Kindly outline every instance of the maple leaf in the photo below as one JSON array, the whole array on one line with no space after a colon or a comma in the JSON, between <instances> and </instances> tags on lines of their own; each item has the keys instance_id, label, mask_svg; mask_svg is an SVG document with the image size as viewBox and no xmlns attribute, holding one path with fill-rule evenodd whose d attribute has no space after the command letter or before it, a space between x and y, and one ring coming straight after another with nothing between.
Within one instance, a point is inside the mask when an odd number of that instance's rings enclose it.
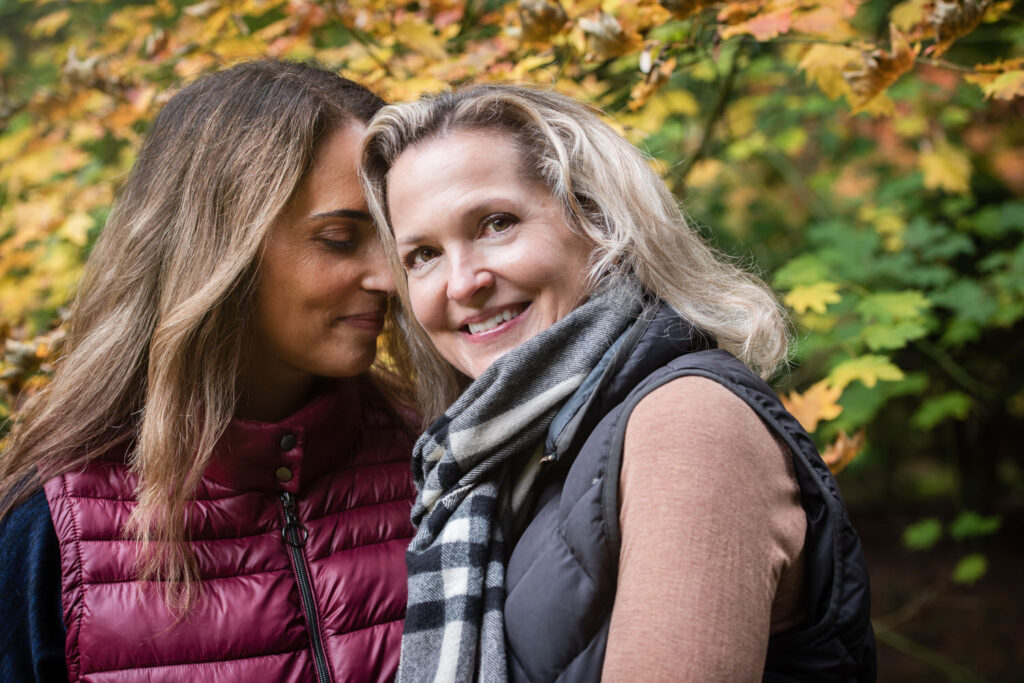
<instances>
[{"instance_id":1,"label":"maple leaf","mask_svg":"<svg viewBox=\"0 0 1024 683\"><path fill-rule=\"evenodd\" d=\"M659 0L659 4L669 10L672 14L674 18L681 20L687 19L697 13L707 8L717 4L717 0Z\"/></svg>"},{"instance_id":2,"label":"maple leaf","mask_svg":"<svg viewBox=\"0 0 1024 683\"><path fill-rule=\"evenodd\" d=\"M906 290L895 292L880 292L871 294L864 298L857 306L857 311L870 318L884 322L891 322L903 320L918 320L931 306L931 302L918 290Z\"/></svg>"},{"instance_id":3,"label":"maple leaf","mask_svg":"<svg viewBox=\"0 0 1024 683\"><path fill-rule=\"evenodd\" d=\"M824 44L815 44L810 47L801 59L798 65L799 69L803 70L808 80L816 85L831 99L835 99L844 94L852 94L849 84L843 76L844 69L862 62L862 51L847 46Z\"/></svg>"},{"instance_id":4,"label":"maple leaf","mask_svg":"<svg viewBox=\"0 0 1024 683\"><path fill-rule=\"evenodd\" d=\"M858 99L853 104L853 113L866 110L873 100L881 94L901 76L912 69L920 46L911 47L907 38L894 25L890 23L890 53L878 48L862 54L862 63L861 68L842 72Z\"/></svg>"},{"instance_id":5,"label":"maple leaf","mask_svg":"<svg viewBox=\"0 0 1024 683\"><path fill-rule=\"evenodd\" d=\"M947 50L956 39L971 32L980 24L992 0L935 0L932 10L927 18L934 28L935 44L930 47L929 51L934 56L939 56Z\"/></svg>"},{"instance_id":6,"label":"maple leaf","mask_svg":"<svg viewBox=\"0 0 1024 683\"><path fill-rule=\"evenodd\" d=\"M965 152L949 144L946 140L942 139L930 150L922 151L919 157L919 166L923 173L923 182L925 187L929 189L938 189L957 194L966 194L970 191L971 163L969 158Z\"/></svg>"},{"instance_id":7,"label":"maple leaf","mask_svg":"<svg viewBox=\"0 0 1024 683\"><path fill-rule=\"evenodd\" d=\"M985 94L986 98L1006 100L1011 100L1024 94L1024 58L1017 58L1012 60L998 61L988 64L980 64L975 67L975 73L965 76L965 80L980 86Z\"/></svg>"},{"instance_id":8,"label":"maple leaf","mask_svg":"<svg viewBox=\"0 0 1024 683\"><path fill-rule=\"evenodd\" d=\"M562 30L567 20L567 16L565 10L557 0L520 0L518 4L518 14L521 26L521 36L524 41L531 42L543 42Z\"/></svg>"},{"instance_id":9,"label":"maple leaf","mask_svg":"<svg viewBox=\"0 0 1024 683\"><path fill-rule=\"evenodd\" d=\"M908 33L914 28L919 26L926 21L927 13L927 8L930 0L906 0L893 7L889 15L892 23L899 29L904 32Z\"/></svg>"},{"instance_id":10,"label":"maple leaf","mask_svg":"<svg viewBox=\"0 0 1024 683\"><path fill-rule=\"evenodd\" d=\"M841 414L842 408L837 402L843 391L830 386L826 380L821 380L802 393L792 392L781 399L784 406L800 423L809 434L816 430L819 421L834 419Z\"/></svg>"},{"instance_id":11,"label":"maple leaf","mask_svg":"<svg viewBox=\"0 0 1024 683\"><path fill-rule=\"evenodd\" d=\"M772 11L755 14L751 17L740 22L723 27L720 32L721 38L726 39L739 35L748 34L754 37L757 41L764 42L790 31L793 11L791 7L785 7Z\"/></svg>"},{"instance_id":12,"label":"maple leaf","mask_svg":"<svg viewBox=\"0 0 1024 683\"><path fill-rule=\"evenodd\" d=\"M806 285L798 286L792 289L784 298L785 303L801 315L809 310L820 314L825 312L828 304L840 302L841 297L838 293L840 285L834 282L825 281Z\"/></svg>"},{"instance_id":13,"label":"maple leaf","mask_svg":"<svg viewBox=\"0 0 1024 683\"><path fill-rule=\"evenodd\" d=\"M839 364L831 370L826 379L833 387L842 390L852 382L858 380L862 382L868 388L874 387L878 381L896 381L904 378L904 373L886 357L875 355L866 355L847 360Z\"/></svg>"},{"instance_id":14,"label":"maple leaf","mask_svg":"<svg viewBox=\"0 0 1024 683\"><path fill-rule=\"evenodd\" d=\"M840 8L826 5L793 13L791 24L791 31L826 37L834 41L847 39L855 35L853 28L844 17Z\"/></svg>"},{"instance_id":15,"label":"maple leaf","mask_svg":"<svg viewBox=\"0 0 1024 683\"><path fill-rule=\"evenodd\" d=\"M849 464L862 450L866 441L865 429L861 429L852 437L847 436L846 431L841 431L834 441L821 454L823 460L833 475L837 474Z\"/></svg>"},{"instance_id":16,"label":"maple leaf","mask_svg":"<svg viewBox=\"0 0 1024 683\"><path fill-rule=\"evenodd\" d=\"M657 92L669 79L676 65L676 59L673 57L661 62L656 66L651 66L646 72L645 78L632 88L630 93L628 107L630 111L635 111L644 106L653 94ZM643 72L643 54L641 61L641 69ZM644 54L650 54L646 49Z\"/></svg>"},{"instance_id":17,"label":"maple leaf","mask_svg":"<svg viewBox=\"0 0 1024 683\"><path fill-rule=\"evenodd\" d=\"M620 56L629 52L640 44L640 35L634 32L627 32L613 15L601 11L597 19L581 18L578 22L579 27L586 36L588 49L586 57L589 60L605 60Z\"/></svg>"}]
</instances>

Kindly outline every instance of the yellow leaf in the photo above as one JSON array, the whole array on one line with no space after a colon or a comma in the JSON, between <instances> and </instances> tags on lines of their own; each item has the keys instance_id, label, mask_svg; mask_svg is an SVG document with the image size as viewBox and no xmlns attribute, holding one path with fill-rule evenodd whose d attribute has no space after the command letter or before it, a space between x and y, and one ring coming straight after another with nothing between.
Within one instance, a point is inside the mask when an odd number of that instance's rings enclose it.
<instances>
[{"instance_id":1,"label":"yellow leaf","mask_svg":"<svg viewBox=\"0 0 1024 683\"><path fill-rule=\"evenodd\" d=\"M886 357L874 355L865 355L845 361L836 366L828 375L827 380L832 387L841 391L853 381L859 380L868 388L874 387L878 381L896 381L904 378L904 373Z\"/></svg>"},{"instance_id":2,"label":"yellow leaf","mask_svg":"<svg viewBox=\"0 0 1024 683\"><path fill-rule=\"evenodd\" d=\"M853 48L837 45L817 44L810 47L804 55L798 66L805 74L809 81L816 84L830 99L835 99L844 94L850 93L849 85L843 76L843 71L861 60L861 52Z\"/></svg>"},{"instance_id":3,"label":"yellow leaf","mask_svg":"<svg viewBox=\"0 0 1024 683\"><path fill-rule=\"evenodd\" d=\"M904 243L903 237L906 227L906 222L900 214L893 209L885 207L880 208L870 203L861 207L858 213L858 218L866 223L870 223L884 240L884 245L887 251L897 251L903 247Z\"/></svg>"},{"instance_id":4,"label":"yellow leaf","mask_svg":"<svg viewBox=\"0 0 1024 683\"><path fill-rule=\"evenodd\" d=\"M782 397L782 402L786 409L797 419L807 432L814 432L818 425L819 421L834 419L841 414L842 408L837 402L843 391L830 386L827 380L822 380L812 385L805 393L792 392L786 397Z\"/></svg>"},{"instance_id":5,"label":"yellow leaf","mask_svg":"<svg viewBox=\"0 0 1024 683\"><path fill-rule=\"evenodd\" d=\"M971 164L969 158L965 152L951 145L944 139L938 142L932 150L922 152L919 156L918 163L924 175L924 186L930 189L941 189L951 193L965 194L970 190Z\"/></svg>"},{"instance_id":6,"label":"yellow leaf","mask_svg":"<svg viewBox=\"0 0 1024 683\"><path fill-rule=\"evenodd\" d=\"M719 159L702 159L695 163L691 168L689 173L686 178L686 183L688 187L697 188L707 187L713 184L718 178L722 172L724 165Z\"/></svg>"},{"instance_id":7,"label":"yellow leaf","mask_svg":"<svg viewBox=\"0 0 1024 683\"><path fill-rule=\"evenodd\" d=\"M420 20L412 18L396 26L394 33L401 44L431 59L440 61L446 58L445 42L435 33L433 26Z\"/></svg>"},{"instance_id":8,"label":"yellow leaf","mask_svg":"<svg viewBox=\"0 0 1024 683\"><path fill-rule=\"evenodd\" d=\"M1012 70L999 75L989 83L981 87L987 97L997 99L1010 100L1016 97L1024 95L1024 70Z\"/></svg>"},{"instance_id":9,"label":"yellow leaf","mask_svg":"<svg viewBox=\"0 0 1024 683\"><path fill-rule=\"evenodd\" d=\"M689 92L681 88L658 91L636 114L624 114L619 117L622 123L626 124L646 133L653 133L659 130L667 119L672 116L693 117L699 112L699 105L695 97Z\"/></svg>"},{"instance_id":10,"label":"yellow leaf","mask_svg":"<svg viewBox=\"0 0 1024 683\"><path fill-rule=\"evenodd\" d=\"M840 431L834 442L828 446L822 454L822 458L833 475L837 474L849 464L861 451L865 445L866 437L865 429L861 429L851 438L844 431Z\"/></svg>"},{"instance_id":11,"label":"yellow leaf","mask_svg":"<svg viewBox=\"0 0 1024 683\"><path fill-rule=\"evenodd\" d=\"M86 246L88 230L92 227L94 221L88 214L82 213L74 213L66 219L58 229L58 233L74 244L80 246Z\"/></svg>"},{"instance_id":12,"label":"yellow leaf","mask_svg":"<svg viewBox=\"0 0 1024 683\"><path fill-rule=\"evenodd\" d=\"M13 43L6 38L0 38L0 70L6 69L12 58L15 54L15 49Z\"/></svg>"},{"instance_id":13,"label":"yellow leaf","mask_svg":"<svg viewBox=\"0 0 1024 683\"><path fill-rule=\"evenodd\" d=\"M37 38L42 37L52 37L62 28L67 24L71 16L71 9L63 9L51 13L34 22L29 30L29 34L33 37Z\"/></svg>"},{"instance_id":14,"label":"yellow leaf","mask_svg":"<svg viewBox=\"0 0 1024 683\"><path fill-rule=\"evenodd\" d=\"M823 281L809 285L796 287L787 294L784 299L785 303L797 312L802 314L809 310L819 313L824 313L828 304L840 302L841 298L838 292L840 285L833 282Z\"/></svg>"},{"instance_id":15,"label":"yellow leaf","mask_svg":"<svg viewBox=\"0 0 1024 683\"><path fill-rule=\"evenodd\" d=\"M897 28L904 32L908 32L925 21L927 8L930 3L929 0L906 0L894 6L890 13L890 19Z\"/></svg>"}]
</instances>

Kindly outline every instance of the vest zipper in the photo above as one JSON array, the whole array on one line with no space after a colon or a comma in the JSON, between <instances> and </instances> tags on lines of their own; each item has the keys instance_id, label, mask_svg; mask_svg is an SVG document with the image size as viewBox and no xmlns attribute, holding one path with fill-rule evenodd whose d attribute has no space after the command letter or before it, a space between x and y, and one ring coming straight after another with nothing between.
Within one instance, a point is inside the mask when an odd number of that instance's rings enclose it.
<instances>
[{"instance_id":1,"label":"vest zipper","mask_svg":"<svg viewBox=\"0 0 1024 683\"><path fill-rule=\"evenodd\" d=\"M296 510L296 499L290 492L282 492L280 496L283 508L285 525L282 529L282 536L289 550L295 573L301 601L308 628L310 644L319 683L331 683L329 670L316 610L312 588L302 548L308 538L308 530L299 520Z\"/></svg>"}]
</instances>

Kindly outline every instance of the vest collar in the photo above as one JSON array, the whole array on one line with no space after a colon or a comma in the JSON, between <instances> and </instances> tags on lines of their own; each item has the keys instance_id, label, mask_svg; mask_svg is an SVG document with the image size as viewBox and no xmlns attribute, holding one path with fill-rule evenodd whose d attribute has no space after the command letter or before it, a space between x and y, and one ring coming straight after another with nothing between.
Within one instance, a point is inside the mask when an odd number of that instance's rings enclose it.
<instances>
[{"instance_id":1,"label":"vest collar","mask_svg":"<svg viewBox=\"0 0 1024 683\"><path fill-rule=\"evenodd\" d=\"M688 353L716 347L715 340L710 335L691 325L677 314L667 303L659 300L649 300L638 318L612 345L581 385L562 407L552 422L545 441L545 460L557 461L565 454L578 448L577 436L589 434L598 420L614 406L621 402L640 380L675 357Z\"/></svg>"},{"instance_id":2,"label":"vest collar","mask_svg":"<svg viewBox=\"0 0 1024 683\"><path fill-rule=\"evenodd\" d=\"M337 468L339 460L353 452L363 411L360 387L362 380L346 379L333 384L296 412L280 421L271 423L237 418L232 420L216 446L204 477L234 490L300 493L306 482L310 482L329 469Z\"/></svg>"}]
</instances>

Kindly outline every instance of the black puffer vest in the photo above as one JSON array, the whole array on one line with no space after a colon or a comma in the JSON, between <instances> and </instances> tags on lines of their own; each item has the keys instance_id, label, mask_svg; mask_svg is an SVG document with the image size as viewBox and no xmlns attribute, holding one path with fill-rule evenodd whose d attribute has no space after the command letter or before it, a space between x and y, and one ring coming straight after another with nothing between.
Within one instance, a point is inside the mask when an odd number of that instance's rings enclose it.
<instances>
[{"instance_id":1,"label":"black puffer vest","mask_svg":"<svg viewBox=\"0 0 1024 683\"><path fill-rule=\"evenodd\" d=\"M807 519L804 598L806 622L797 629L770 637L764 673L764 681L874 681L875 651L869 616L868 576L858 537L850 525L836 484L807 433L783 407L772 390L737 359L725 351L707 348L713 345L665 305L647 312L636 326L620 338L555 419L546 442L547 470L532 518L514 542L507 569L505 613L510 678L514 681L596 681L600 679L616 585L620 544L618 494L623 442L628 418L641 399L656 388L681 376L698 375L717 381L743 399L790 449Z\"/></svg>"}]
</instances>

